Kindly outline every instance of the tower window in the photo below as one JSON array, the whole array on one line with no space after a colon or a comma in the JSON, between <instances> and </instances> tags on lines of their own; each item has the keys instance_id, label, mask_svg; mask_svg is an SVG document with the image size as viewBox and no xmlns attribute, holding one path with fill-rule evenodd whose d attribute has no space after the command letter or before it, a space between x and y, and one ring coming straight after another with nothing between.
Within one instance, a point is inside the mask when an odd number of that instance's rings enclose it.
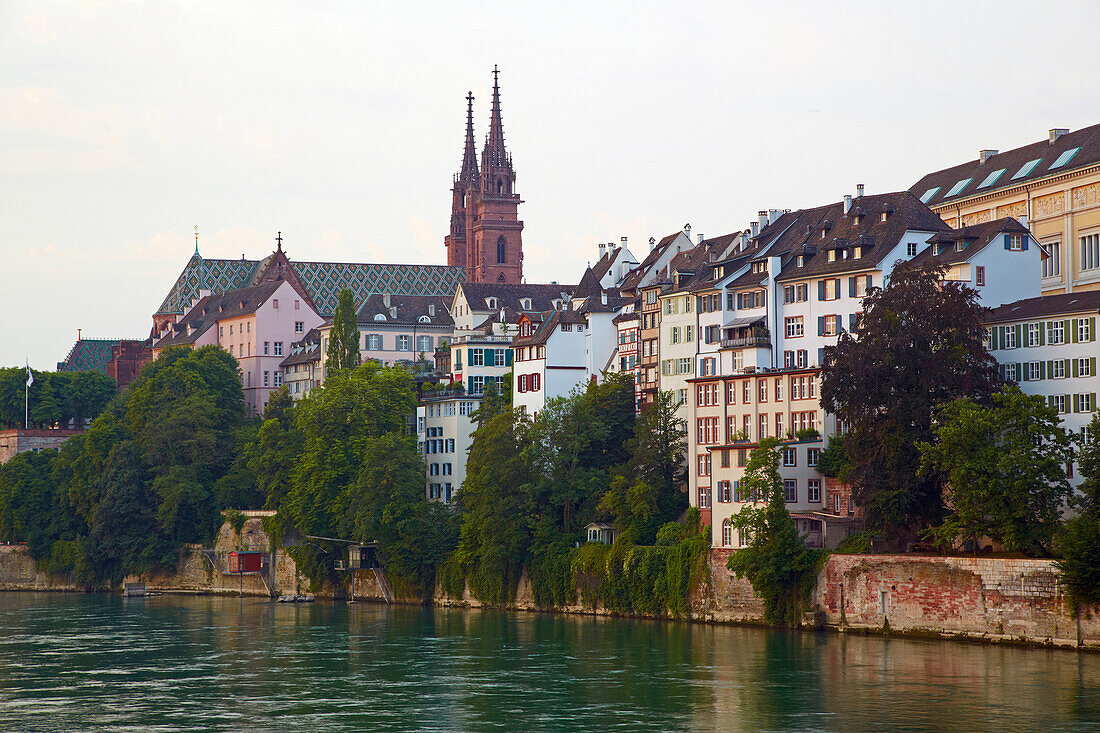
<instances>
[{"instance_id":1,"label":"tower window","mask_svg":"<svg viewBox=\"0 0 1100 733\"><path fill-rule=\"evenodd\" d=\"M497 263L502 264L506 262L506 243L504 238L500 237L497 241Z\"/></svg>"}]
</instances>

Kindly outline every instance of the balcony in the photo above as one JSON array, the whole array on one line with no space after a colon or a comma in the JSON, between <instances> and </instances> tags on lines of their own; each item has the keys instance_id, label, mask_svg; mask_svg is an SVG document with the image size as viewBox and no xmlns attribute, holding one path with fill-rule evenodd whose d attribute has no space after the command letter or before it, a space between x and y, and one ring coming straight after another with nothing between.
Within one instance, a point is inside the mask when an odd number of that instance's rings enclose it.
<instances>
[{"instance_id":1,"label":"balcony","mask_svg":"<svg viewBox=\"0 0 1100 733\"><path fill-rule=\"evenodd\" d=\"M771 348L770 335L766 334L761 335L752 335L744 337L732 338L723 338L721 341L721 348L739 348L754 347Z\"/></svg>"},{"instance_id":2,"label":"balcony","mask_svg":"<svg viewBox=\"0 0 1100 733\"><path fill-rule=\"evenodd\" d=\"M503 335L485 335L480 334L476 335L463 335L455 336L452 343L457 344L490 343L510 344L515 337Z\"/></svg>"}]
</instances>

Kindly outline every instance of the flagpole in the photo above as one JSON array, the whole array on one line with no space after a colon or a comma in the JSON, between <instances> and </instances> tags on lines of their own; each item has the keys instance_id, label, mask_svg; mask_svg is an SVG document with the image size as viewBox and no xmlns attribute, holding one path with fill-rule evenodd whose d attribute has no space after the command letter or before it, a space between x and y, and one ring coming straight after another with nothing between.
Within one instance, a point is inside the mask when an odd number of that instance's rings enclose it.
<instances>
[{"instance_id":1,"label":"flagpole","mask_svg":"<svg viewBox=\"0 0 1100 733\"><path fill-rule=\"evenodd\" d=\"M29 358L26 362L27 378L25 381L25 417L24 430L29 430L29 388L33 382L33 376L29 366Z\"/></svg>"}]
</instances>

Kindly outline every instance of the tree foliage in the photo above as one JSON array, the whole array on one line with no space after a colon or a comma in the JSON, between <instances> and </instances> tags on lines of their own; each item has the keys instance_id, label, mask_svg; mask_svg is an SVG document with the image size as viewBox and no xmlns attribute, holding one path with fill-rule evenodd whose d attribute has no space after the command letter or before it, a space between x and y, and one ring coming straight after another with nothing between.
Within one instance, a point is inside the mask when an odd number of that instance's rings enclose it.
<instances>
[{"instance_id":1,"label":"tree foliage","mask_svg":"<svg viewBox=\"0 0 1100 733\"><path fill-rule=\"evenodd\" d=\"M759 500L768 499L765 508L747 506L732 518L735 526L750 543L729 557L727 567L738 576L749 580L756 595L763 600L765 621L774 625L799 626L804 608L811 596L817 575L825 556L823 552L806 547L785 505L779 472L778 442L775 438L764 439L750 455L741 484L743 490Z\"/></svg>"},{"instance_id":2,"label":"tree foliage","mask_svg":"<svg viewBox=\"0 0 1100 733\"><path fill-rule=\"evenodd\" d=\"M1066 522L1058 537L1058 543L1062 556L1058 564L1063 574L1063 580L1070 603L1076 609L1100 606L1100 413L1095 413L1080 441L1077 457L1078 468L1083 480L1073 501L1079 514Z\"/></svg>"},{"instance_id":3,"label":"tree foliage","mask_svg":"<svg viewBox=\"0 0 1100 733\"><path fill-rule=\"evenodd\" d=\"M351 370L360 364L359 335L354 297L350 289L344 288L340 292L337 306L333 316L327 351L327 365L328 373L338 370Z\"/></svg>"},{"instance_id":4,"label":"tree foliage","mask_svg":"<svg viewBox=\"0 0 1100 733\"><path fill-rule=\"evenodd\" d=\"M32 370L34 381L29 390L30 428L82 426L86 419L95 419L116 395L116 381L101 373L93 371L69 372L44 372ZM27 373L25 367L0 368L0 427L7 428L23 427L26 407L26 383Z\"/></svg>"},{"instance_id":5,"label":"tree foliage","mask_svg":"<svg viewBox=\"0 0 1100 733\"><path fill-rule=\"evenodd\" d=\"M980 405L966 398L952 402L938 410L932 443L919 443L923 470L940 472L946 479L947 519L935 532L940 542L949 545L962 538L977 541L985 535L1009 549L1035 556L1048 554L1071 488L1063 467L1073 459L1072 442L1062 426L1056 409L1046 404L1044 397L1025 395L1015 384L994 395L990 405Z\"/></svg>"},{"instance_id":6,"label":"tree foliage","mask_svg":"<svg viewBox=\"0 0 1100 733\"><path fill-rule=\"evenodd\" d=\"M885 289L871 288L863 301L864 310L857 337L844 332L835 348L826 349L821 395L823 407L843 419L846 429L844 445L849 463L846 476L869 523L903 545L915 532L941 521L944 508L941 494L942 476L936 471L921 472L918 443L931 441L933 415L940 406L963 397L985 405L999 385L995 362L983 345L982 309L977 291L959 282L942 282L943 268L897 264Z\"/></svg>"}]
</instances>

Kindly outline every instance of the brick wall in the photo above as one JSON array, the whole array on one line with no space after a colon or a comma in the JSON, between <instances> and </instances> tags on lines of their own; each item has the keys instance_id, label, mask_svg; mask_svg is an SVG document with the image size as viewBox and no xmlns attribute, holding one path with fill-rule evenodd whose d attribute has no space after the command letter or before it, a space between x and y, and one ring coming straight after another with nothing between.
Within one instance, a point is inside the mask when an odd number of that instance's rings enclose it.
<instances>
[{"instance_id":1,"label":"brick wall","mask_svg":"<svg viewBox=\"0 0 1100 733\"><path fill-rule=\"evenodd\" d=\"M78 430L58 429L53 430L25 429L8 429L0 431L0 464L6 463L9 459L18 453L30 450L39 450L56 449L67 439L82 432Z\"/></svg>"}]
</instances>

